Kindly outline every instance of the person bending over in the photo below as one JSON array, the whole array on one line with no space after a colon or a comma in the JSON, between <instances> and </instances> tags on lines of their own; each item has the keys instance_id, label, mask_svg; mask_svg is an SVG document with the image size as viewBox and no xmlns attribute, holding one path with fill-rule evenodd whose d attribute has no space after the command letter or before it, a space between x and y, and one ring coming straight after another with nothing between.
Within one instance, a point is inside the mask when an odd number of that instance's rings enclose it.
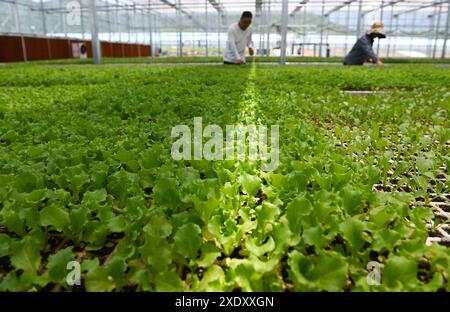
<instances>
[{"instance_id":1,"label":"person bending over","mask_svg":"<svg viewBox=\"0 0 450 312\"><path fill-rule=\"evenodd\" d=\"M375 38L386 38L386 34L385 32L383 23L379 22L375 22L372 26L370 30L366 32L366 34L357 40L351 51L347 54L344 61L344 65L363 65L367 61L375 64L378 66L384 66L384 65L373 50L373 44Z\"/></svg>"},{"instance_id":2,"label":"person bending over","mask_svg":"<svg viewBox=\"0 0 450 312\"><path fill-rule=\"evenodd\" d=\"M254 51L252 37L252 30L250 26L252 22L252 13L248 11L243 12L239 22L234 23L229 27L228 32L228 37L224 54L224 64L235 64L240 65L245 64L245 50L248 46L250 56L254 56Z\"/></svg>"}]
</instances>

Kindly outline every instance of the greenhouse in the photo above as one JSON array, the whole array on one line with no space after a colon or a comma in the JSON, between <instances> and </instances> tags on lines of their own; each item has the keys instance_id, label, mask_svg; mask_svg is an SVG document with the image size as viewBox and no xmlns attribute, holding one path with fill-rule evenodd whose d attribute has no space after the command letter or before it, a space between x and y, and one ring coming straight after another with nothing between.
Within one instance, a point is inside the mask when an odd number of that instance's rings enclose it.
<instances>
[{"instance_id":1,"label":"greenhouse","mask_svg":"<svg viewBox=\"0 0 450 312\"><path fill-rule=\"evenodd\" d=\"M119 0L97 0L94 5L91 0L0 0L0 34L16 35L43 38L65 38L102 41L110 43L130 43L152 47L143 51L139 51L138 56L221 56L226 43L228 26L239 18L242 10L253 10L255 15L252 27L257 55L268 56L280 56L284 51L289 56L304 56L317 57L344 56L353 44L354 39L366 30L374 20L383 20L389 32L387 40L376 42L376 51L384 57L448 58L450 52L447 48L449 17L448 1L392 0L345 0L307 0L303 1L281 0L250 1L226 0L172 0L168 1L154 0L131 1ZM24 43L22 60L27 60L26 41ZM47 58L54 58L58 54L49 52ZM119 55L114 51L103 52L107 55Z\"/></svg>"},{"instance_id":2,"label":"greenhouse","mask_svg":"<svg viewBox=\"0 0 450 312\"><path fill-rule=\"evenodd\" d=\"M352 292L449 292L450 244L450 117L450 0L435 0L105 0L0 0L0 292L180 292L237 294L230 303L282 307L278 297L239 297L238 293L267 293ZM212 306L211 301L178 296L167 302L172 307Z\"/></svg>"}]
</instances>

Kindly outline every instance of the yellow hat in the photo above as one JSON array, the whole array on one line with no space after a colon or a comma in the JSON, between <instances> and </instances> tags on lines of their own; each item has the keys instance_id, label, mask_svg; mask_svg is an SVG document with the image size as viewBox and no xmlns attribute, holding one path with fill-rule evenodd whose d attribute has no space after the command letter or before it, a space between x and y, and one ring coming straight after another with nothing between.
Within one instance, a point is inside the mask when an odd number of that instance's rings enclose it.
<instances>
[{"instance_id":1,"label":"yellow hat","mask_svg":"<svg viewBox=\"0 0 450 312\"><path fill-rule=\"evenodd\" d=\"M384 24L381 22L378 21L373 23L370 30L368 30L367 35L376 34L385 39L386 35L384 28Z\"/></svg>"}]
</instances>

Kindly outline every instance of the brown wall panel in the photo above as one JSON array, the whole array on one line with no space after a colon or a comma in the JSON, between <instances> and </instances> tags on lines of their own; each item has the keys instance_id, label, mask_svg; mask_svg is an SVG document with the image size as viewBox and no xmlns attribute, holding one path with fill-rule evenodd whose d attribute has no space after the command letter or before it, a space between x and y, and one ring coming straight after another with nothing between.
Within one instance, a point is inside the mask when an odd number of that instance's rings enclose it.
<instances>
[{"instance_id":1,"label":"brown wall panel","mask_svg":"<svg viewBox=\"0 0 450 312\"><path fill-rule=\"evenodd\" d=\"M31 37L23 37L26 46L27 60L36 60L59 59L72 58L72 43L82 42L86 44L88 57L92 58L92 46L90 41L75 39L49 38ZM145 57L150 56L150 47L147 45L101 42L102 57L136 57L141 56ZM0 62L13 62L24 61L20 36L0 36Z\"/></svg>"},{"instance_id":2,"label":"brown wall panel","mask_svg":"<svg viewBox=\"0 0 450 312\"><path fill-rule=\"evenodd\" d=\"M14 62L23 61L23 55L21 43L21 38L18 36L0 36L0 62Z\"/></svg>"},{"instance_id":3,"label":"brown wall panel","mask_svg":"<svg viewBox=\"0 0 450 312\"><path fill-rule=\"evenodd\" d=\"M66 39L51 39L50 41L49 39L50 49L50 58L53 59L63 59L70 58L72 57L72 53L71 48L70 41Z\"/></svg>"},{"instance_id":4,"label":"brown wall panel","mask_svg":"<svg viewBox=\"0 0 450 312\"><path fill-rule=\"evenodd\" d=\"M70 48L70 56L68 57L73 58L72 48L72 44L75 43L80 42L76 40L68 40L68 44Z\"/></svg>"},{"instance_id":5,"label":"brown wall panel","mask_svg":"<svg viewBox=\"0 0 450 312\"><path fill-rule=\"evenodd\" d=\"M107 43L106 42L102 42L100 43L101 49L101 55L105 57L108 57L109 55L109 47Z\"/></svg>"},{"instance_id":6,"label":"brown wall panel","mask_svg":"<svg viewBox=\"0 0 450 312\"><path fill-rule=\"evenodd\" d=\"M126 44L125 47L126 53L126 57L132 57L133 53L133 51L132 44Z\"/></svg>"},{"instance_id":7,"label":"brown wall panel","mask_svg":"<svg viewBox=\"0 0 450 312\"><path fill-rule=\"evenodd\" d=\"M142 56L141 55L141 52L140 45L137 44L135 45L136 47L138 57Z\"/></svg>"},{"instance_id":8,"label":"brown wall panel","mask_svg":"<svg viewBox=\"0 0 450 312\"><path fill-rule=\"evenodd\" d=\"M109 49L108 53L108 57L113 57L114 53L113 55L114 48L115 50L115 45L114 43L106 42L105 42L107 45Z\"/></svg>"},{"instance_id":9,"label":"brown wall panel","mask_svg":"<svg viewBox=\"0 0 450 312\"><path fill-rule=\"evenodd\" d=\"M136 44L132 44L131 47L131 57L135 57L139 56L139 55L138 51L137 46Z\"/></svg>"},{"instance_id":10,"label":"brown wall panel","mask_svg":"<svg viewBox=\"0 0 450 312\"><path fill-rule=\"evenodd\" d=\"M86 41L86 42L83 41L86 45L88 58L92 58L93 56L93 54L92 45L90 41Z\"/></svg>"},{"instance_id":11,"label":"brown wall panel","mask_svg":"<svg viewBox=\"0 0 450 312\"><path fill-rule=\"evenodd\" d=\"M138 56L138 54L137 45L135 44L131 44L130 46L131 52L130 57L134 57Z\"/></svg>"},{"instance_id":12,"label":"brown wall panel","mask_svg":"<svg viewBox=\"0 0 450 312\"><path fill-rule=\"evenodd\" d=\"M112 46L113 44L112 55L114 57L123 57L122 44L118 43L113 43Z\"/></svg>"},{"instance_id":13,"label":"brown wall panel","mask_svg":"<svg viewBox=\"0 0 450 312\"><path fill-rule=\"evenodd\" d=\"M113 43L107 42L101 42L101 52L103 57L113 57Z\"/></svg>"},{"instance_id":14,"label":"brown wall panel","mask_svg":"<svg viewBox=\"0 0 450 312\"><path fill-rule=\"evenodd\" d=\"M151 46L145 45L140 45L141 53L141 57L147 57L151 56L150 47Z\"/></svg>"},{"instance_id":15,"label":"brown wall panel","mask_svg":"<svg viewBox=\"0 0 450 312\"><path fill-rule=\"evenodd\" d=\"M122 45L122 49L123 57L128 57L129 53L128 48L128 44L123 43Z\"/></svg>"},{"instance_id":16,"label":"brown wall panel","mask_svg":"<svg viewBox=\"0 0 450 312\"><path fill-rule=\"evenodd\" d=\"M49 50L49 39L42 38L26 37L25 38L26 50L27 56L27 60L31 61L34 60L45 60L50 59Z\"/></svg>"},{"instance_id":17,"label":"brown wall panel","mask_svg":"<svg viewBox=\"0 0 450 312\"><path fill-rule=\"evenodd\" d=\"M129 44L123 44L123 49L124 53L123 56L126 57L130 57L131 55L131 45Z\"/></svg>"}]
</instances>

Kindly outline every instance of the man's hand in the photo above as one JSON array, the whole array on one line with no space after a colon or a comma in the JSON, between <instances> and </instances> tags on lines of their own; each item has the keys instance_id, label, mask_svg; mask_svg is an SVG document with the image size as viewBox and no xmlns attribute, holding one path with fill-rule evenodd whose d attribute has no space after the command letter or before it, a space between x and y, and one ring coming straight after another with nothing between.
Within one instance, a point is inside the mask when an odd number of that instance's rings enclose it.
<instances>
[{"instance_id":1,"label":"man's hand","mask_svg":"<svg viewBox=\"0 0 450 312\"><path fill-rule=\"evenodd\" d=\"M242 65L246 63L245 62L243 59L239 59L238 62L238 64Z\"/></svg>"},{"instance_id":2,"label":"man's hand","mask_svg":"<svg viewBox=\"0 0 450 312\"><path fill-rule=\"evenodd\" d=\"M380 67L384 67L384 63L382 61L378 60L376 63L376 65Z\"/></svg>"},{"instance_id":3,"label":"man's hand","mask_svg":"<svg viewBox=\"0 0 450 312\"><path fill-rule=\"evenodd\" d=\"M254 56L255 52L253 48L249 48L249 54L250 56Z\"/></svg>"}]
</instances>

